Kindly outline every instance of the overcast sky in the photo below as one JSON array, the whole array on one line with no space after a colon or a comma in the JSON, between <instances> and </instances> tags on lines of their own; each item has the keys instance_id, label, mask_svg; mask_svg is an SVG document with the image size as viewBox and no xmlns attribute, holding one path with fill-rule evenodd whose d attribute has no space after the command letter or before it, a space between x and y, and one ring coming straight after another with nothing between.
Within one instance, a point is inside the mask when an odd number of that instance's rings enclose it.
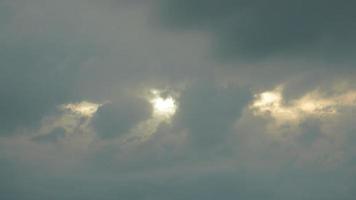
<instances>
[{"instance_id":1,"label":"overcast sky","mask_svg":"<svg viewBox=\"0 0 356 200\"><path fill-rule=\"evenodd\" d=\"M206 200L353 200L356 194L356 1L350 0L110 0L0 0L0 199L13 200Z\"/></svg>"}]
</instances>

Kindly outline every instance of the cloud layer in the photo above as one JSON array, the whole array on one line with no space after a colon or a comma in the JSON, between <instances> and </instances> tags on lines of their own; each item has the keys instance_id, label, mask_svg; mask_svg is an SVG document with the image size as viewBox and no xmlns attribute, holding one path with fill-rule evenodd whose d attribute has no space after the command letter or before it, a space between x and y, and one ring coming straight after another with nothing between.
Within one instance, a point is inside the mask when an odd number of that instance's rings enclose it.
<instances>
[{"instance_id":1,"label":"cloud layer","mask_svg":"<svg viewBox=\"0 0 356 200\"><path fill-rule=\"evenodd\" d=\"M306 1L296 1L290 0L286 1L276 0L266 2L262 1L224 0L220 1L212 0L205 1L201 0L185 1L172 0L168 1L162 1L162 15L163 22L169 26L193 29L200 29L210 31L215 39L216 43L216 52L220 58L233 58L246 59L254 62L258 60L278 55L290 58L313 57L324 59L331 61L349 59L355 51L354 47L355 41L355 30L354 22L356 16L352 9L355 5L354 1L348 0L340 1L330 0L324 1L318 0Z\"/></svg>"},{"instance_id":2,"label":"cloud layer","mask_svg":"<svg viewBox=\"0 0 356 200\"><path fill-rule=\"evenodd\" d=\"M355 123L356 100L355 39L355 4L352 0L272 1L212 0L170 0L130 1L126 0L78 1L35 0L29 1L0 1L0 199L13 200L58 199L104 199L156 200L165 199L223 199L270 200L279 199L352 200L356 194Z\"/></svg>"}]
</instances>

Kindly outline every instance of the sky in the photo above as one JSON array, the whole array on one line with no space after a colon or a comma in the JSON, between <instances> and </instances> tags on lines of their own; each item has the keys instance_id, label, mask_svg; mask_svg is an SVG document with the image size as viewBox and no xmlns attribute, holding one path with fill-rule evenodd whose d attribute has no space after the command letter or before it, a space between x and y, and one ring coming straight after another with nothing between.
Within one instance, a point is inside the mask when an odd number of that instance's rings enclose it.
<instances>
[{"instance_id":1,"label":"sky","mask_svg":"<svg viewBox=\"0 0 356 200\"><path fill-rule=\"evenodd\" d=\"M356 22L355 1L350 0L141 0L0 0L0 200L36 200L40 199L63 200L217 200L353 200L356 193Z\"/></svg>"}]
</instances>

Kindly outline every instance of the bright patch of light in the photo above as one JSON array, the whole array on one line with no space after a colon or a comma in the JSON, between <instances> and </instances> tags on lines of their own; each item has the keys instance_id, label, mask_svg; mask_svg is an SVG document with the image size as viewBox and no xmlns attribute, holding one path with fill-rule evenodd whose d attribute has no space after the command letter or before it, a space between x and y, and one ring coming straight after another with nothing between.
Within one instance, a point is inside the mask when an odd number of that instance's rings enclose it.
<instances>
[{"instance_id":1,"label":"bright patch of light","mask_svg":"<svg viewBox=\"0 0 356 200\"><path fill-rule=\"evenodd\" d=\"M102 104L92 103L93 102L82 101L84 102L75 103L71 103L63 105L62 104L62 109L67 110L79 115L86 117L92 117L97 111L100 106L102 106Z\"/></svg>"},{"instance_id":2,"label":"bright patch of light","mask_svg":"<svg viewBox=\"0 0 356 200\"><path fill-rule=\"evenodd\" d=\"M173 99L173 98L170 97L165 99L158 97L160 98L153 99L152 101L154 108L154 109L157 113L168 114L174 114L176 109L175 103Z\"/></svg>"},{"instance_id":3,"label":"bright patch of light","mask_svg":"<svg viewBox=\"0 0 356 200\"><path fill-rule=\"evenodd\" d=\"M138 124L130 130L130 133L124 136L121 141L121 145L129 148L130 146L142 143L148 140L153 135L157 132L157 129L161 123L171 122L170 120L176 112L178 107L174 96L178 96L170 93L172 95L167 95L165 91L155 90L157 89L153 89L148 91L144 97L151 103L153 111L153 115L148 119Z\"/></svg>"},{"instance_id":4,"label":"bright patch of light","mask_svg":"<svg viewBox=\"0 0 356 200\"><path fill-rule=\"evenodd\" d=\"M156 90L152 90L153 97L150 101L153 107L155 117L156 116L160 116L164 117L169 118L174 115L177 109L177 106L175 100L172 96L162 97L160 96L160 92Z\"/></svg>"},{"instance_id":5,"label":"bright patch of light","mask_svg":"<svg viewBox=\"0 0 356 200\"><path fill-rule=\"evenodd\" d=\"M280 121L293 121L298 119L300 115L296 112L294 108L289 108L284 106L283 103L283 98L281 92L282 88L280 87L272 91L267 91L257 95L255 95L256 98L250 108L254 109L256 115L261 115L268 114L272 116L274 118Z\"/></svg>"},{"instance_id":6,"label":"bright patch of light","mask_svg":"<svg viewBox=\"0 0 356 200\"><path fill-rule=\"evenodd\" d=\"M294 122L298 122L302 120L306 117L328 116L337 114L339 109L342 107L352 106L356 106L356 91L349 91L343 94L339 94L334 96L325 97L318 91L313 91L305 95L301 98L297 99L291 101L286 104L282 95L282 87L277 87L275 90L268 91L255 95L255 99L252 103L250 107L254 112L255 115L271 116L279 123Z\"/></svg>"}]
</instances>

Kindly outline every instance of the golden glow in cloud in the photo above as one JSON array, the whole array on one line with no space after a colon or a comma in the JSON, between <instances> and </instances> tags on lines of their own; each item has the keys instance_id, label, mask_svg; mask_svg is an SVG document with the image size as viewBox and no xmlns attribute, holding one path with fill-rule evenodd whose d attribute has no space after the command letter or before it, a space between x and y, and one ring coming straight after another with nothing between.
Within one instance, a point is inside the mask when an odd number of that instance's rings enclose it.
<instances>
[{"instance_id":1,"label":"golden glow in cloud","mask_svg":"<svg viewBox=\"0 0 356 200\"><path fill-rule=\"evenodd\" d=\"M298 122L304 118L308 116L314 117L327 116L338 114L341 107L345 107L356 106L356 91L349 91L342 94L335 95L330 97L324 97L319 91L315 91L308 93L301 98L293 100L287 103L284 100L282 95L283 87L280 86L275 89L270 91L266 91L259 94L255 95L255 99L250 106L250 109L252 109L255 115L264 116L268 115L272 117L280 123L291 122Z\"/></svg>"},{"instance_id":2,"label":"golden glow in cloud","mask_svg":"<svg viewBox=\"0 0 356 200\"><path fill-rule=\"evenodd\" d=\"M84 117L92 117L97 111L99 107L103 105L104 104L99 104L91 102L83 101L82 102L76 103L72 103L66 104L61 106L62 109L67 110Z\"/></svg>"}]
</instances>

